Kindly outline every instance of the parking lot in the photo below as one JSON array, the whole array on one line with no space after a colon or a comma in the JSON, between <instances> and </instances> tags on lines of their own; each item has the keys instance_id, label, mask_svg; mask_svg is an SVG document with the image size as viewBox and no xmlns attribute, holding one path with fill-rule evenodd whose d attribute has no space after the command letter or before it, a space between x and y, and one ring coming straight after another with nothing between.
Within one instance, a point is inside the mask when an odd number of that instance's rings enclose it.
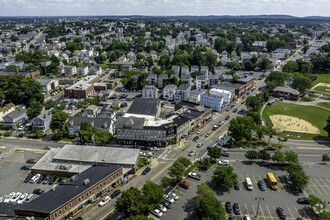
<instances>
[{"instance_id":1,"label":"parking lot","mask_svg":"<svg viewBox=\"0 0 330 220\"><path fill-rule=\"evenodd\" d=\"M8 194L12 192L28 193L28 194L32 193L34 189L39 188L47 191L54 186L49 185L24 183L24 179L28 176L29 170L20 170L21 166L26 165L34 165L32 164L27 164L26 161L31 158L38 160L44 155L40 152L36 151L37 152L31 151L16 151L12 152L8 152L6 158L0 161L0 177L1 175L0 182L0 197Z\"/></svg>"},{"instance_id":2,"label":"parking lot","mask_svg":"<svg viewBox=\"0 0 330 220\"><path fill-rule=\"evenodd\" d=\"M258 216L258 219L279 219L275 208L282 207L286 215L286 219L294 220L299 217L303 219L311 219L315 217L312 212L309 205L298 204L296 199L311 195L315 195L328 203L330 192L330 175L327 171L327 168L320 164L308 165L303 166L310 179L309 185L305 188L304 193L294 194L285 180L283 176L287 174L284 167L278 167L274 166L266 167L262 167L256 164L245 164L241 162L231 161L231 165L238 177L240 187L238 191L233 188L225 191L215 185L212 181L212 174L217 165L214 165L208 172L200 171L196 171L202 176L200 181L188 177L184 180L191 186L188 190L184 189L177 185L172 191L179 195L179 200L175 201L172 208L165 213L163 219L197 219L194 213L194 198L196 195L197 185L201 183L206 183L217 192L217 196L224 204L229 201L232 205L238 202L240 211L240 215L230 214L237 217L235 219L242 219L246 214L253 218ZM275 191L271 189L266 178L267 171L273 173L278 182L278 190ZM253 186L253 191L248 191L245 186L245 179L247 176L251 179ZM258 180L263 180L266 184L266 191L261 191L258 186ZM227 213L227 218L231 215Z\"/></svg>"}]
</instances>

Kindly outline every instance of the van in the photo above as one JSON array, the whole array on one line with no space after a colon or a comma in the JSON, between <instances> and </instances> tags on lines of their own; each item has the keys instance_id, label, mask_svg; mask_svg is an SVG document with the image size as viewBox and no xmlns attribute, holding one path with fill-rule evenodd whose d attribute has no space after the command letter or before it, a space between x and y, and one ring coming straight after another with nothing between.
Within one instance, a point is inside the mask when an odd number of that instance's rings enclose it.
<instances>
[{"instance_id":1,"label":"van","mask_svg":"<svg viewBox=\"0 0 330 220\"><path fill-rule=\"evenodd\" d=\"M247 189L251 191L252 189L253 191L253 187L251 179L247 177L245 180Z\"/></svg>"},{"instance_id":2,"label":"van","mask_svg":"<svg viewBox=\"0 0 330 220\"><path fill-rule=\"evenodd\" d=\"M29 202L34 198L34 194L29 194L26 199L25 202L25 203Z\"/></svg>"}]
</instances>

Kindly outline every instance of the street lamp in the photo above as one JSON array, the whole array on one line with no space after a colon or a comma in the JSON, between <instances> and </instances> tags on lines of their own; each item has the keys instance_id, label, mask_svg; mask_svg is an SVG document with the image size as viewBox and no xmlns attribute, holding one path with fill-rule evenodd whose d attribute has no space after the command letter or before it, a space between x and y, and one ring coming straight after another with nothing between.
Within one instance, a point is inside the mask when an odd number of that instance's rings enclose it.
<instances>
[{"instance_id":1,"label":"street lamp","mask_svg":"<svg viewBox=\"0 0 330 220\"><path fill-rule=\"evenodd\" d=\"M255 217L257 218L258 216L259 207L260 203L260 200L264 200L264 198L260 197L256 197L255 200L258 200L257 212Z\"/></svg>"}]
</instances>

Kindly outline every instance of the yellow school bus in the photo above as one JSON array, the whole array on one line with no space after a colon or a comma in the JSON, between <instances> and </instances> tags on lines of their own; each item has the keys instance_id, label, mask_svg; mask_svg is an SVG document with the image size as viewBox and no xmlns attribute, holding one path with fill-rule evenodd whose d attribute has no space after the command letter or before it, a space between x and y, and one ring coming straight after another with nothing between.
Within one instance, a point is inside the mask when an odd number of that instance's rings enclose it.
<instances>
[{"instance_id":1,"label":"yellow school bus","mask_svg":"<svg viewBox=\"0 0 330 220\"><path fill-rule=\"evenodd\" d=\"M277 181L273 173L267 173L266 179L267 178L269 184L273 190L277 190L278 189L277 182Z\"/></svg>"}]
</instances>

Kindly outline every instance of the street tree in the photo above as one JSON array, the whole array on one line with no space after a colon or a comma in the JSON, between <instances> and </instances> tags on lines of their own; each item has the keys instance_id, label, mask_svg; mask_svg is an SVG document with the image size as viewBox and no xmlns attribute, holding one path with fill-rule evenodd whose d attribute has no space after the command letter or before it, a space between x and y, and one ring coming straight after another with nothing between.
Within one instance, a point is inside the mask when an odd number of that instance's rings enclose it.
<instances>
[{"instance_id":1,"label":"street tree","mask_svg":"<svg viewBox=\"0 0 330 220\"><path fill-rule=\"evenodd\" d=\"M60 139L67 135L67 131L65 126L68 118L68 114L66 112L62 111L56 111L53 115L50 123L50 127L54 134L54 139Z\"/></svg>"},{"instance_id":2,"label":"street tree","mask_svg":"<svg viewBox=\"0 0 330 220\"><path fill-rule=\"evenodd\" d=\"M41 112L43 108L43 106L41 102L38 102L34 100L32 101L31 101L30 105L27 109L27 116L31 119L32 119L38 116Z\"/></svg>"},{"instance_id":3,"label":"street tree","mask_svg":"<svg viewBox=\"0 0 330 220\"><path fill-rule=\"evenodd\" d=\"M207 184L203 183L197 186L197 193L196 191L197 196L212 196L216 197L216 192L211 189Z\"/></svg>"},{"instance_id":4,"label":"street tree","mask_svg":"<svg viewBox=\"0 0 330 220\"><path fill-rule=\"evenodd\" d=\"M184 174L184 172L186 168L183 164L177 161L175 161L171 167L169 169L170 173L169 175L176 181L180 180Z\"/></svg>"},{"instance_id":5,"label":"street tree","mask_svg":"<svg viewBox=\"0 0 330 220\"><path fill-rule=\"evenodd\" d=\"M259 157L259 153L257 151L253 150L250 150L245 153L245 157L250 160L257 160Z\"/></svg>"},{"instance_id":6,"label":"street tree","mask_svg":"<svg viewBox=\"0 0 330 220\"><path fill-rule=\"evenodd\" d=\"M171 185L172 181L172 179L171 179L166 176L165 176L161 178L161 182L163 187L167 187Z\"/></svg>"},{"instance_id":7,"label":"street tree","mask_svg":"<svg viewBox=\"0 0 330 220\"><path fill-rule=\"evenodd\" d=\"M301 74L296 74L293 79L292 84L292 86L300 92L302 93L306 91L306 90L311 88L312 82L309 78L308 76Z\"/></svg>"},{"instance_id":8,"label":"street tree","mask_svg":"<svg viewBox=\"0 0 330 220\"><path fill-rule=\"evenodd\" d=\"M212 158L220 158L221 156L221 149L217 146L215 146L208 149L208 155Z\"/></svg>"},{"instance_id":9,"label":"street tree","mask_svg":"<svg viewBox=\"0 0 330 220\"><path fill-rule=\"evenodd\" d=\"M299 163L298 158L298 156L295 152L291 151L286 151L285 154L285 161L289 162L290 163Z\"/></svg>"},{"instance_id":10,"label":"street tree","mask_svg":"<svg viewBox=\"0 0 330 220\"><path fill-rule=\"evenodd\" d=\"M233 167L229 166L218 166L213 173L212 179L216 184L216 185L226 189L230 187L234 186L235 182L236 181L238 177L237 176L233 171L234 171Z\"/></svg>"},{"instance_id":11,"label":"street tree","mask_svg":"<svg viewBox=\"0 0 330 220\"><path fill-rule=\"evenodd\" d=\"M116 210L121 213L126 217L134 216L144 214L148 212L148 207L146 203L143 195L141 191L136 188L132 187L131 187L127 190L122 192L121 196L116 200L115 206Z\"/></svg>"},{"instance_id":12,"label":"street tree","mask_svg":"<svg viewBox=\"0 0 330 220\"><path fill-rule=\"evenodd\" d=\"M144 199L144 200L148 207L149 211L153 210L157 205L158 204L164 202L164 196L163 198L164 192L163 188L159 185L152 182L153 181L149 181L145 183L142 188L142 192Z\"/></svg>"},{"instance_id":13,"label":"street tree","mask_svg":"<svg viewBox=\"0 0 330 220\"><path fill-rule=\"evenodd\" d=\"M230 125L229 125L228 129L232 137L237 141L244 139L250 140L251 138L252 132L255 127L255 123L252 118L248 116L247 117L243 117L239 116L230 121Z\"/></svg>"},{"instance_id":14,"label":"street tree","mask_svg":"<svg viewBox=\"0 0 330 220\"><path fill-rule=\"evenodd\" d=\"M246 105L249 111L256 112L258 111L261 105L261 100L256 96L251 96L247 97L246 101Z\"/></svg>"},{"instance_id":15,"label":"street tree","mask_svg":"<svg viewBox=\"0 0 330 220\"><path fill-rule=\"evenodd\" d=\"M266 70L270 68L271 64L269 60L270 59L265 58L263 59L262 60L259 64L260 65L258 65L261 70Z\"/></svg>"},{"instance_id":16,"label":"street tree","mask_svg":"<svg viewBox=\"0 0 330 220\"><path fill-rule=\"evenodd\" d=\"M249 71L254 70L255 67L251 60L247 60L244 65L244 69Z\"/></svg>"},{"instance_id":17,"label":"street tree","mask_svg":"<svg viewBox=\"0 0 330 220\"><path fill-rule=\"evenodd\" d=\"M330 137L330 115L329 115L327 120L327 124L325 128L323 129L328 133L328 137Z\"/></svg>"},{"instance_id":18,"label":"street tree","mask_svg":"<svg viewBox=\"0 0 330 220\"><path fill-rule=\"evenodd\" d=\"M277 140L278 140L281 147L282 147L284 141L285 143L288 139L287 136L283 133L281 134L279 134Z\"/></svg>"},{"instance_id":19,"label":"street tree","mask_svg":"<svg viewBox=\"0 0 330 220\"><path fill-rule=\"evenodd\" d=\"M325 163L329 161L330 161L330 157L329 154L323 154L322 157L322 162L326 162Z\"/></svg>"},{"instance_id":20,"label":"street tree","mask_svg":"<svg viewBox=\"0 0 330 220\"><path fill-rule=\"evenodd\" d=\"M283 69L282 67L283 72L287 72L291 73L296 72L300 69L299 68L298 64L294 61L288 61L283 67Z\"/></svg>"},{"instance_id":21,"label":"street tree","mask_svg":"<svg viewBox=\"0 0 330 220\"><path fill-rule=\"evenodd\" d=\"M131 216L127 218L124 219L126 220L152 220L154 219L143 215L133 215L135 216Z\"/></svg>"},{"instance_id":22,"label":"street tree","mask_svg":"<svg viewBox=\"0 0 330 220\"><path fill-rule=\"evenodd\" d=\"M313 206L321 202L322 202L322 200L316 196L314 195L309 195L309 198L308 203L312 206Z\"/></svg>"},{"instance_id":23,"label":"street tree","mask_svg":"<svg viewBox=\"0 0 330 220\"><path fill-rule=\"evenodd\" d=\"M263 149L259 151L258 154L258 158L264 160L270 160L271 158L270 152L269 154L265 149Z\"/></svg>"},{"instance_id":24,"label":"street tree","mask_svg":"<svg viewBox=\"0 0 330 220\"><path fill-rule=\"evenodd\" d=\"M181 157L177 159L177 161L183 164L185 168L186 168L191 165L191 163L189 159L185 157L181 156Z\"/></svg>"},{"instance_id":25,"label":"street tree","mask_svg":"<svg viewBox=\"0 0 330 220\"><path fill-rule=\"evenodd\" d=\"M272 158L273 161L276 161L281 163L285 161L285 154L279 150L276 150L273 155Z\"/></svg>"},{"instance_id":26,"label":"street tree","mask_svg":"<svg viewBox=\"0 0 330 220\"><path fill-rule=\"evenodd\" d=\"M297 190L301 191L308 185L309 179L309 178L304 171L298 171L300 172L295 172L289 173L289 176L291 180L293 185Z\"/></svg>"}]
</instances>

